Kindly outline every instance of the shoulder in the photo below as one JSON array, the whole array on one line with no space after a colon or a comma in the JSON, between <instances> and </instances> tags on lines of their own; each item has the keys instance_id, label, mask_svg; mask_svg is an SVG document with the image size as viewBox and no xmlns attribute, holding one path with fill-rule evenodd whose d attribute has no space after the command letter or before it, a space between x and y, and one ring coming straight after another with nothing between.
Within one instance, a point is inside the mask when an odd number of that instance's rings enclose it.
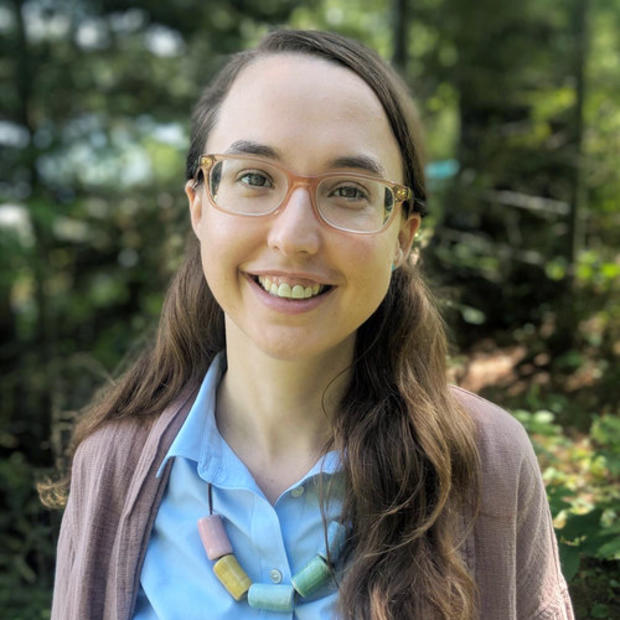
<instances>
[{"instance_id":1,"label":"shoulder","mask_svg":"<svg viewBox=\"0 0 620 620\"><path fill-rule=\"evenodd\" d=\"M150 419L141 420L135 417L130 418L107 421L84 439L77 447L74 458L74 463L89 467L99 466L112 460L123 460L136 454L136 448L142 444L151 430L154 420Z\"/></svg>"},{"instance_id":2,"label":"shoulder","mask_svg":"<svg viewBox=\"0 0 620 620\"><path fill-rule=\"evenodd\" d=\"M489 452L489 456L504 456L508 453L517 455L523 452L530 452L531 446L527 433L519 421L514 418L511 414L495 404L477 395L457 386L450 386L453 396L474 422L476 428L479 447Z\"/></svg>"},{"instance_id":3,"label":"shoulder","mask_svg":"<svg viewBox=\"0 0 620 620\"><path fill-rule=\"evenodd\" d=\"M154 421L142 421L134 419L109 421L86 437L78 446L74 455L71 471L71 485L67 507L69 513L74 515L73 520L76 525L87 522L94 522L103 514L110 520L114 514L120 514L126 494Z\"/></svg>"},{"instance_id":4,"label":"shoulder","mask_svg":"<svg viewBox=\"0 0 620 620\"><path fill-rule=\"evenodd\" d=\"M503 506L507 509L528 503L532 498L532 494L538 494L542 484L538 463L530 440L523 426L508 412L491 402L461 388L452 387L452 394L474 423L476 431L476 439L480 460L481 479L483 503L493 512L493 506L499 509Z\"/></svg>"},{"instance_id":5,"label":"shoulder","mask_svg":"<svg viewBox=\"0 0 620 620\"><path fill-rule=\"evenodd\" d=\"M70 493L94 495L101 497L122 496L123 492L137 475L150 470L161 462L184 420L193 401L194 389L184 391L158 415L148 418L130 417L108 421L85 438L78 446L74 456L71 473L72 481Z\"/></svg>"},{"instance_id":6,"label":"shoulder","mask_svg":"<svg viewBox=\"0 0 620 620\"><path fill-rule=\"evenodd\" d=\"M78 446L74 456L72 468L72 479L76 476L88 477L95 476L99 479L109 472L116 472L120 474L129 469L135 464L153 426L154 420L142 420L134 418L128 418L107 422L89 435Z\"/></svg>"}]
</instances>

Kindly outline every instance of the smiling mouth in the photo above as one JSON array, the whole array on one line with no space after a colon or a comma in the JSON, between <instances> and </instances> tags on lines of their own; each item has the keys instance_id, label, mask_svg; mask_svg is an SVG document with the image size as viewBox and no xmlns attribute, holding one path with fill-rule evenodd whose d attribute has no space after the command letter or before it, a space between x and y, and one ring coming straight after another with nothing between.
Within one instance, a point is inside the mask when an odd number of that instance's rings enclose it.
<instances>
[{"instance_id":1,"label":"smiling mouth","mask_svg":"<svg viewBox=\"0 0 620 620\"><path fill-rule=\"evenodd\" d=\"M267 292L271 295L276 297L295 300L308 299L323 294L332 288L330 285L322 285L317 283L311 286L305 286L301 284L291 284L287 282L279 282L275 279L267 276L253 276L249 276Z\"/></svg>"}]
</instances>

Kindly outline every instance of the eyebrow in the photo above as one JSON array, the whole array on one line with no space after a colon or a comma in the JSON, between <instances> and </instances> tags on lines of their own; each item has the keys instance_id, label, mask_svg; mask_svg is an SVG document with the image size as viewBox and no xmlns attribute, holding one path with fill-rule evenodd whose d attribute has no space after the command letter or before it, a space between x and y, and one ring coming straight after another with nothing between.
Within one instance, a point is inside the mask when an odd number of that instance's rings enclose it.
<instances>
[{"instance_id":1,"label":"eyebrow","mask_svg":"<svg viewBox=\"0 0 620 620\"><path fill-rule=\"evenodd\" d=\"M239 140L232 143L229 148L224 152L227 154L243 153L267 157L278 160L281 159L277 151L272 147L251 141L245 140Z\"/></svg>"},{"instance_id":2,"label":"eyebrow","mask_svg":"<svg viewBox=\"0 0 620 620\"><path fill-rule=\"evenodd\" d=\"M381 164L374 158L364 155L352 155L346 156L338 157L329 161L328 168L352 168L368 172L383 177L386 175L385 170ZM255 155L265 157L279 161L282 159L278 151L270 146L247 140L239 140L232 143L225 153L228 154L242 153Z\"/></svg>"},{"instance_id":3,"label":"eyebrow","mask_svg":"<svg viewBox=\"0 0 620 620\"><path fill-rule=\"evenodd\" d=\"M378 161L373 158L363 155L357 155L353 156L346 156L337 158L330 161L330 167L337 168L352 168L370 172L379 176L385 177L385 170Z\"/></svg>"}]
</instances>

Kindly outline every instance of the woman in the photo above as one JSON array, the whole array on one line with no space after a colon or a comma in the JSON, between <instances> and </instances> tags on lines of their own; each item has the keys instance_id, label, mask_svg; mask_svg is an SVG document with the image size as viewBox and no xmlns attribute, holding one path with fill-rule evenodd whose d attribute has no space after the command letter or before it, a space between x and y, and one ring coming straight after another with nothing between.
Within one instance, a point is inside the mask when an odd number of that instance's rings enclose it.
<instances>
[{"instance_id":1,"label":"woman","mask_svg":"<svg viewBox=\"0 0 620 620\"><path fill-rule=\"evenodd\" d=\"M408 253L424 212L423 169L412 103L399 79L375 54L354 42L329 33L281 31L268 35L255 50L235 55L204 93L195 110L185 186L193 232L185 260L166 297L156 342L92 409L76 431L71 487L59 539L53 618L410 618L557 619L572 618L541 478L532 449L522 428L507 414L479 397L446 385L445 339L440 318Z\"/></svg>"}]
</instances>

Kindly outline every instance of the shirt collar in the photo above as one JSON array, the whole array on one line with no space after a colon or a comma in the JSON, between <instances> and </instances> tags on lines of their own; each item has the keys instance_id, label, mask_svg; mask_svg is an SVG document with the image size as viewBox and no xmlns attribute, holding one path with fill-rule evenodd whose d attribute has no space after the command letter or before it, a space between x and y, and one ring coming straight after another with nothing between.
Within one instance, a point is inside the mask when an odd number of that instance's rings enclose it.
<instances>
[{"instance_id":1,"label":"shirt collar","mask_svg":"<svg viewBox=\"0 0 620 620\"><path fill-rule=\"evenodd\" d=\"M165 456L157 472L157 478L161 475L168 460L174 457L179 456L199 462L202 449L214 439L216 446L223 440L219 434L215 422L215 406L217 387L226 368L226 361L224 353L220 352L213 360L202 382L200 389L184 423Z\"/></svg>"}]
</instances>

